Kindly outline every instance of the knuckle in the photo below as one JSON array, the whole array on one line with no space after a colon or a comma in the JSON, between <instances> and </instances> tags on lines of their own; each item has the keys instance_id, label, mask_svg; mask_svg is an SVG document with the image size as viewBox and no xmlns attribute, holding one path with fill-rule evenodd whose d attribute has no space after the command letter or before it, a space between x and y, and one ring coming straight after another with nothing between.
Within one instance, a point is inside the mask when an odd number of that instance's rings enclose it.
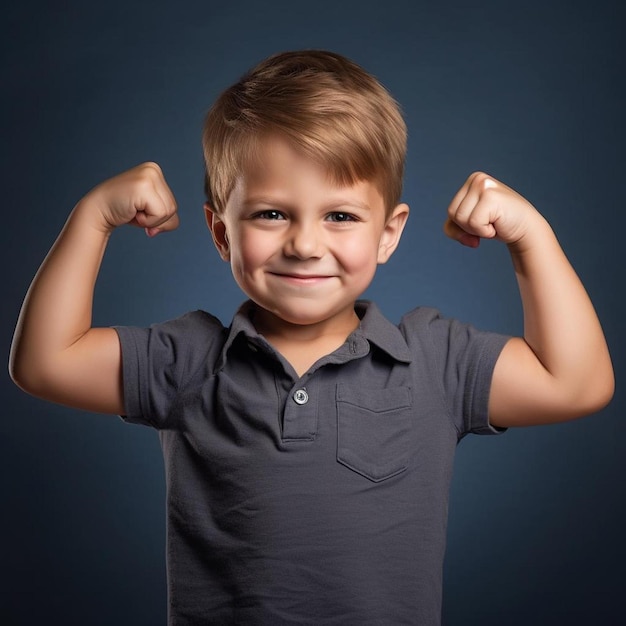
<instances>
[{"instance_id":1,"label":"knuckle","mask_svg":"<svg viewBox=\"0 0 626 626\"><path fill-rule=\"evenodd\" d=\"M472 173L469 178L471 184L476 184L476 183L480 184L480 182L487 176L484 171L479 171L477 170Z\"/></svg>"},{"instance_id":2,"label":"knuckle","mask_svg":"<svg viewBox=\"0 0 626 626\"><path fill-rule=\"evenodd\" d=\"M471 228L476 229L482 227L484 224L484 222L479 215L473 214L469 217L468 222L468 224Z\"/></svg>"},{"instance_id":3,"label":"knuckle","mask_svg":"<svg viewBox=\"0 0 626 626\"><path fill-rule=\"evenodd\" d=\"M497 187L497 183L494 178L485 173L481 173L477 180L480 186L482 192L486 192Z\"/></svg>"},{"instance_id":4,"label":"knuckle","mask_svg":"<svg viewBox=\"0 0 626 626\"><path fill-rule=\"evenodd\" d=\"M137 181L136 180L137 189L142 195L151 196L153 195L154 185L152 180L149 175L143 175L139 177Z\"/></svg>"},{"instance_id":5,"label":"knuckle","mask_svg":"<svg viewBox=\"0 0 626 626\"><path fill-rule=\"evenodd\" d=\"M162 173L162 169L161 168L156 162L152 161L148 161L143 163L140 167L149 172L161 174Z\"/></svg>"},{"instance_id":6,"label":"knuckle","mask_svg":"<svg viewBox=\"0 0 626 626\"><path fill-rule=\"evenodd\" d=\"M485 191L490 188L495 187L495 180L491 176L486 173L481 171L476 171L472 176L472 185L480 191Z\"/></svg>"},{"instance_id":7,"label":"knuckle","mask_svg":"<svg viewBox=\"0 0 626 626\"><path fill-rule=\"evenodd\" d=\"M153 188L157 185L159 180L163 177L161 168L157 163L151 162L146 162L137 167L137 177L139 181Z\"/></svg>"}]
</instances>

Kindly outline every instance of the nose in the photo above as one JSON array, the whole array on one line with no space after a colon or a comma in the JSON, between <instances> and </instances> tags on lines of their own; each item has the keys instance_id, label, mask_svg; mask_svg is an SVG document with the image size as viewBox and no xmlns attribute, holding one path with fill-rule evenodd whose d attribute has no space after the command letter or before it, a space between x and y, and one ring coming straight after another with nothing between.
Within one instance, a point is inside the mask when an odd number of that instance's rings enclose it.
<instances>
[{"instance_id":1,"label":"nose","mask_svg":"<svg viewBox=\"0 0 626 626\"><path fill-rule=\"evenodd\" d=\"M294 223L289 230L288 234L284 247L285 256L292 257L302 260L313 258L318 258L322 255L323 239L322 234L315 224Z\"/></svg>"}]
</instances>

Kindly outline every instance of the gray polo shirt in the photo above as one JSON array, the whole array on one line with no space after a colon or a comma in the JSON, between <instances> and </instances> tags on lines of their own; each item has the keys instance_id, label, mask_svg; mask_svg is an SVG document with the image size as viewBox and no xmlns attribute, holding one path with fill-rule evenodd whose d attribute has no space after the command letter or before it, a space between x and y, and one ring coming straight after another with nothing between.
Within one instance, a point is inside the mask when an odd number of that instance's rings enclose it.
<instances>
[{"instance_id":1,"label":"gray polo shirt","mask_svg":"<svg viewBox=\"0 0 626 626\"><path fill-rule=\"evenodd\" d=\"M228 329L208 313L197 311L148 329L117 327L122 347L126 420L158 428L167 472L167 552L170 624L244 624L439 625L449 488L456 445L466 433L496 433L487 420L487 406L493 367L507 338L443 318L434 309L418 308L405 316L398 327L385 319L374 304L359 301L356 308L362 323L338 350L316 362L302 377L256 332L250 320L251 303L244 304Z\"/></svg>"}]
</instances>

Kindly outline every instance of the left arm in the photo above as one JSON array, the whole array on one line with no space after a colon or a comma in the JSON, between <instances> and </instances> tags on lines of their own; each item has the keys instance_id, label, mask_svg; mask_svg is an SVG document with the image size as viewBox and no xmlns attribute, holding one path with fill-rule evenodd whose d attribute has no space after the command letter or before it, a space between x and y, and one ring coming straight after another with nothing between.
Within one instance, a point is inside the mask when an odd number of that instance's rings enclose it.
<instances>
[{"instance_id":1,"label":"left arm","mask_svg":"<svg viewBox=\"0 0 626 626\"><path fill-rule=\"evenodd\" d=\"M500 427L553 423L587 415L603 408L612 398L614 387L613 369L603 332L589 297L561 248L549 224L524 198L508 187L483 173L475 173L467 180L450 205L445 230L448 235L466 245L476 248L481 238L496 238L508 244L519 286L524 315L524 338L512 338L504 348L494 370L489 406L490 423Z\"/></svg>"}]
</instances>

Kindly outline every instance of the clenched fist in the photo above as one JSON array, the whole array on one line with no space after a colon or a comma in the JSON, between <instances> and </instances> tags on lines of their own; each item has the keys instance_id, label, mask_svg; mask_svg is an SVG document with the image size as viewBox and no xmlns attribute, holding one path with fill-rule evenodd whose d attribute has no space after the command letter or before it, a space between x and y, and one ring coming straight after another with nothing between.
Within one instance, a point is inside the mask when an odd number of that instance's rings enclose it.
<instances>
[{"instance_id":1,"label":"clenched fist","mask_svg":"<svg viewBox=\"0 0 626 626\"><path fill-rule=\"evenodd\" d=\"M153 236L161 232L174 230L179 224L176 201L172 192L166 182L161 169L157 163L148 162L137 166L103 182L89 192L81 201L94 207L94 211L98 214L99 224L105 231L111 231L122 224L129 224L144 228L147 236Z\"/></svg>"},{"instance_id":2,"label":"clenched fist","mask_svg":"<svg viewBox=\"0 0 626 626\"><path fill-rule=\"evenodd\" d=\"M501 240L507 244L518 244L524 239L533 226L543 219L534 207L523 197L512 189L483 172L475 172L467 180L454 197L448 209L448 216L444 226L444 232L450 237L469 247L478 247L481 238Z\"/></svg>"}]
</instances>

